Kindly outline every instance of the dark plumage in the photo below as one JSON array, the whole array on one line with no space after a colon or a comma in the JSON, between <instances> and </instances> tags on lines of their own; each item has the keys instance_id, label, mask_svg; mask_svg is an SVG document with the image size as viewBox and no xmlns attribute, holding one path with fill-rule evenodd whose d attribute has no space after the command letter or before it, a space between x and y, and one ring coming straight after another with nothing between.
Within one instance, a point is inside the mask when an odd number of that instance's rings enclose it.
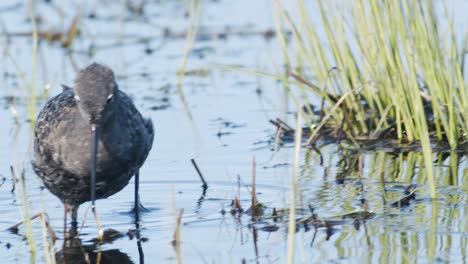
<instances>
[{"instance_id":1,"label":"dark plumage","mask_svg":"<svg viewBox=\"0 0 468 264\"><path fill-rule=\"evenodd\" d=\"M70 209L72 213L73 221L76 222L76 211L79 205L91 199L91 178L92 162L91 147L93 133L91 128L95 126L97 133L96 186L95 190L97 199L108 197L122 190L133 176L138 174L139 169L143 164L152 146L154 135L152 120L143 118L127 95L118 89L112 70L105 66L94 63L79 72L75 80L73 89L65 86L63 92L50 99L39 114L36 122L34 144L33 169L43 181L46 187L64 203L65 210Z\"/></svg>"}]
</instances>

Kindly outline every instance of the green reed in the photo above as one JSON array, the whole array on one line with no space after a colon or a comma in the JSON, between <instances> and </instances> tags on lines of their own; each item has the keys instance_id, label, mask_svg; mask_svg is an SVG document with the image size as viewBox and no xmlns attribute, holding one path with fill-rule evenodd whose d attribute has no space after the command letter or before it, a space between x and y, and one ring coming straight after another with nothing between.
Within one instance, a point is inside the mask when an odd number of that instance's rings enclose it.
<instances>
[{"instance_id":1,"label":"green reed","mask_svg":"<svg viewBox=\"0 0 468 264\"><path fill-rule=\"evenodd\" d=\"M278 1L278 10L285 25L291 33L292 49L285 60L288 64L295 61L297 65L290 65L294 72L288 72L297 82L301 90L318 95L326 101L325 111L330 120L321 120L328 124L340 125L340 120L347 120L341 125L348 138L363 137L371 138L377 131L392 127L396 129L395 138L399 143L418 142L422 146L424 174L431 188L431 195L435 197L434 173L432 161L431 141L446 141L453 151L465 140L468 129L468 110L467 81L463 69L465 63L464 56L467 50L468 36L456 36L452 20L447 13L441 18L435 14L435 1L401 1L395 0L383 1L370 1L358 0L354 2L332 1L317 1L321 21L313 20L304 1L298 0L299 15L297 21L293 21ZM440 26L441 19L447 24L447 28ZM278 31L280 35L284 38L284 31ZM280 41L280 45L284 47L284 41ZM341 98L339 104L336 98ZM318 130L311 134L316 135Z\"/></svg>"}]
</instances>

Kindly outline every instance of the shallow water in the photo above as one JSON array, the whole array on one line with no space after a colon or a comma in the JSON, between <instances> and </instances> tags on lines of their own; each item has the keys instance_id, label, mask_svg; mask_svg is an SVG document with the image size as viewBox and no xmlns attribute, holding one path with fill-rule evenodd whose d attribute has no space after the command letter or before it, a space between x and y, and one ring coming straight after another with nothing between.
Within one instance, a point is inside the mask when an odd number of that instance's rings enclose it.
<instances>
[{"instance_id":1,"label":"shallow water","mask_svg":"<svg viewBox=\"0 0 468 264\"><path fill-rule=\"evenodd\" d=\"M36 111L45 103L44 99L60 92L59 83L71 84L75 73L74 64L81 68L94 61L105 63L115 70L120 88L132 96L139 109L155 123L156 135L154 147L141 171L141 201L149 211L142 214L141 235L144 239L139 252L136 240L125 235L134 225L130 209L133 203L133 181L118 194L96 203L104 229L113 228L125 236L101 246L100 250L118 250L137 264L142 257L147 263L171 262L200 263L239 263L244 259L250 263L285 263L287 250L287 223L283 220L275 222L270 218L273 208L288 208L293 149L287 144L277 152L272 151L276 128L267 121L279 117L293 125L295 106L287 100L281 83L244 73L220 70L217 64L238 65L275 71L271 64L282 64L276 39L266 40L263 33L273 28L271 1L202 1L200 34L188 59L187 70L206 73L185 76L183 87L186 106L177 90L177 72L183 58L187 6L182 1L165 1L146 4L143 16L138 16L119 4L104 1L83 7L83 36L76 39L70 54L58 44L41 41L38 51L36 81L38 98ZM320 218L337 224L328 229L300 228L296 235L296 262L438 262L466 262L468 241L467 222L468 187L463 180L468 174L466 157L451 157L436 166L439 199L431 200L424 176L414 164L417 154L395 156L382 152L355 153L332 145L320 145L320 154L311 150L302 152L298 183L298 218L310 215L309 204ZM1 71L0 132L0 184L0 214L0 229L4 230L23 219L24 207L20 184L16 182L14 193L10 166L14 167L17 177L23 168L30 215L46 211L52 227L61 238L63 225L63 210L61 202L46 190L29 165L32 130L28 121L27 100L31 90L23 83L31 81L32 42L30 37L13 36L9 39L0 37ZM24 228L18 235L0 231L0 253L5 261L20 263L29 262L46 263L40 221L34 220L33 229L38 252L34 259L24 238ZM42 16L41 30L67 28L78 5L49 4L41 1L37 3L37 13ZM263 219L253 225L248 214L237 217L230 215L232 199L238 196L244 209L250 206L253 156L256 160L256 189L259 201L267 206ZM8 33L30 32L26 5L13 3L0 5L1 22ZM404 189L411 184L416 184L416 196L407 207L395 208L390 205L405 196ZM85 245L92 245L91 239L96 236L96 225L89 215L80 237ZM178 251L171 245L179 209L184 209L180 226L181 243ZM360 221L341 216L364 209L363 200L375 215ZM205 196L195 170L190 161L191 157L196 160L209 185ZM89 204L83 204L78 215L81 220ZM226 33L226 38L210 37L219 33ZM164 28L174 34L163 38ZM54 249L59 252L62 243L60 239ZM63 23L57 10L65 12ZM19 70L25 74L26 81L19 77ZM466 31L466 22L458 27ZM460 166L449 166L457 161Z\"/></svg>"}]
</instances>

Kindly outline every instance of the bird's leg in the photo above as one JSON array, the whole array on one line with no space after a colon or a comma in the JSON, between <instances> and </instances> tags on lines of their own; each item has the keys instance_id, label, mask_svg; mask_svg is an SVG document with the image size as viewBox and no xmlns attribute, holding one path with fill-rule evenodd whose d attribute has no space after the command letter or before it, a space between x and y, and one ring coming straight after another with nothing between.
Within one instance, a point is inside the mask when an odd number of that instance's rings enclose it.
<instances>
[{"instance_id":1,"label":"bird's leg","mask_svg":"<svg viewBox=\"0 0 468 264\"><path fill-rule=\"evenodd\" d=\"M140 212L145 212L149 210L143 206L140 201L139 196L139 169L135 175L135 182L134 201L134 207L132 210L135 214L135 222L139 221L140 220L139 215L140 217Z\"/></svg>"},{"instance_id":2,"label":"bird's leg","mask_svg":"<svg viewBox=\"0 0 468 264\"><path fill-rule=\"evenodd\" d=\"M138 226L139 220L140 205L139 198L139 170L138 170L135 176L135 185L134 202L134 208L135 218L135 222Z\"/></svg>"},{"instance_id":3,"label":"bird's leg","mask_svg":"<svg viewBox=\"0 0 468 264\"><path fill-rule=\"evenodd\" d=\"M72 216L72 227L75 227L76 229L77 225L77 218L78 206L74 206L71 208Z\"/></svg>"},{"instance_id":4,"label":"bird's leg","mask_svg":"<svg viewBox=\"0 0 468 264\"><path fill-rule=\"evenodd\" d=\"M70 231L70 238L73 239L77 236L78 233L77 228L77 223L78 225L77 218L78 206L75 205L70 208L71 209L71 213L72 219Z\"/></svg>"},{"instance_id":5,"label":"bird's leg","mask_svg":"<svg viewBox=\"0 0 468 264\"><path fill-rule=\"evenodd\" d=\"M149 210L143 206L140 201L139 196L139 169L135 175L135 182L134 201L134 206L133 211L135 214L135 218L136 222L140 220L139 215L140 217L140 212L145 212Z\"/></svg>"},{"instance_id":6,"label":"bird's leg","mask_svg":"<svg viewBox=\"0 0 468 264\"><path fill-rule=\"evenodd\" d=\"M91 153L91 200L92 204L91 206L95 219L98 230L98 240L102 240L103 236L103 232L100 225L99 217L98 217L95 205L96 195L96 176L97 162L98 140L99 130L98 132L99 127L97 125L93 124L92 125L92 130Z\"/></svg>"},{"instance_id":7,"label":"bird's leg","mask_svg":"<svg viewBox=\"0 0 468 264\"><path fill-rule=\"evenodd\" d=\"M136 238L138 251L139 255L139 259L141 264L144 263L144 255L141 243L140 230L139 214L141 205L139 199L139 169L135 175L135 184L134 203L135 223Z\"/></svg>"},{"instance_id":8,"label":"bird's leg","mask_svg":"<svg viewBox=\"0 0 468 264\"><path fill-rule=\"evenodd\" d=\"M78 206L72 205L65 203L64 206L64 240L69 239L73 239L76 237L77 233L77 214ZM71 212L72 219L70 231L69 230L68 235L67 237L68 213L70 210Z\"/></svg>"},{"instance_id":9,"label":"bird's leg","mask_svg":"<svg viewBox=\"0 0 468 264\"><path fill-rule=\"evenodd\" d=\"M63 235L63 239L66 240L67 236L67 218L69 206L67 203L64 203L64 224L63 228L64 226Z\"/></svg>"}]
</instances>

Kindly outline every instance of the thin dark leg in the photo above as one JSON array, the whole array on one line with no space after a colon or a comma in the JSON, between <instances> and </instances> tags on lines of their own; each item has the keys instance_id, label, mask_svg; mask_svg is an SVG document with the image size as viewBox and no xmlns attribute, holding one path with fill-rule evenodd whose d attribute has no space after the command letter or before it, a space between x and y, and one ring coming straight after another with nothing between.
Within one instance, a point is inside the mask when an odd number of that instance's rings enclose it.
<instances>
[{"instance_id":1,"label":"thin dark leg","mask_svg":"<svg viewBox=\"0 0 468 264\"><path fill-rule=\"evenodd\" d=\"M103 233L100 224L99 217L98 217L95 205L96 195L96 175L97 159L98 143L99 127L93 123L92 127L92 131L91 154L91 198L92 206L91 206L95 219L98 230L98 239L102 239L103 235Z\"/></svg>"},{"instance_id":2,"label":"thin dark leg","mask_svg":"<svg viewBox=\"0 0 468 264\"><path fill-rule=\"evenodd\" d=\"M63 229L64 227L63 234L63 239L65 240L67 237L67 222L68 208L68 204L64 204L64 224Z\"/></svg>"},{"instance_id":3,"label":"thin dark leg","mask_svg":"<svg viewBox=\"0 0 468 264\"><path fill-rule=\"evenodd\" d=\"M78 206L71 205L67 204L64 204L64 240L70 239L74 239L77 235L77 216ZM70 231L68 233L67 231L68 221L68 212L71 211L71 217L72 219ZM67 237L67 232L68 234L68 236Z\"/></svg>"},{"instance_id":4,"label":"thin dark leg","mask_svg":"<svg viewBox=\"0 0 468 264\"><path fill-rule=\"evenodd\" d=\"M139 193L139 170L138 170L135 176L135 186L134 201L135 224L139 225L139 214L140 210Z\"/></svg>"},{"instance_id":5,"label":"thin dark leg","mask_svg":"<svg viewBox=\"0 0 468 264\"><path fill-rule=\"evenodd\" d=\"M139 256L139 262L140 264L144 264L144 255L140 234L140 222L139 224L140 216L140 207L141 207L139 199L139 169L135 175L134 205L135 221L137 244L137 245Z\"/></svg>"},{"instance_id":6,"label":"thin dark leg","mask_svg":"<svg viewBox=\"0 0 468 264\"><path fill-rule=\"evenodd\" d=\"M77 227L78 224L77 219L78 206L72 206L71 209L71 215L72 219L70 233L70 238L74 239L77 235L78 234Z\"/></svg>"},{"instance_id":7,"label":"thin dark leg","mask_svg":"<svg viewBox=\"0 0 468 264\"><path fill-rule=\"evenodd\" d=\"M71 208L72 214L72 226L77 226L77 218L78 206L75 206Z\"/></svg>"}]
</instances>

